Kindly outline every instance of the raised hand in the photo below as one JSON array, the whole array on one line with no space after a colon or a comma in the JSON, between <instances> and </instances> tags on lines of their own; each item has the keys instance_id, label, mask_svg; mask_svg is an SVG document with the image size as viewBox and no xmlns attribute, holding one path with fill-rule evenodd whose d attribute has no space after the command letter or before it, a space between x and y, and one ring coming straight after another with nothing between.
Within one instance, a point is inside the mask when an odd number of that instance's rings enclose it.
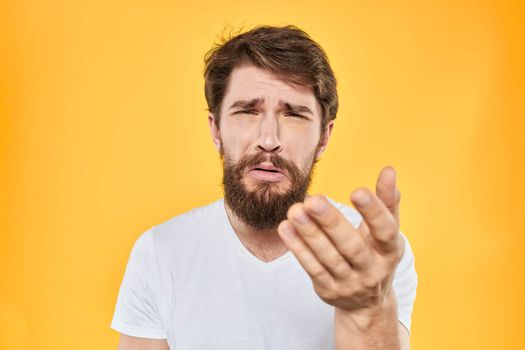
<instances>
[{"instance_id":1,"label":"raised hand","mask_svg":"<svg viewBox=\"0 0 525 350\"><path fill-rule=\"evenodd\" d=\"M324 196L318 195L308 197L303 203L296 203L288 210L288 219L281 222L278 228L279 235L312 279L315 292L327 303L347 312L356 313L374 309L381 305L386 298L393 299L392 282L396 267L404 252L404 242L399 232L399 211L400 193L396 187L396 174L393 168L385 167L379 175L376 186L376 194L365 188L359 188L352 193L351 200L364 219L356 229Z\"/></svg>"}]
</instances>

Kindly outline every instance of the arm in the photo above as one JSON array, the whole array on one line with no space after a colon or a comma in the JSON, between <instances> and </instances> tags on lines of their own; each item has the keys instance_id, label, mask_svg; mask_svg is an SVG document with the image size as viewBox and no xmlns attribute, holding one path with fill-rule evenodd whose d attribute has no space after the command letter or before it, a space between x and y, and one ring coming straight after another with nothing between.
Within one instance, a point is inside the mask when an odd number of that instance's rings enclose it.
<instances>
[{"instance_id":1,"label":"arm","mask_svg":"<svg viewBox=\"0 0 525 350\"><path fill-rule=\"evenodd\" d=\"M118 350L170 350L166 339L151 339L135 337L130 336L123 334L121 334L119 343Z\"/></svg>"},{"instance_id":2,"label":"arm","mask_svg":"<svg viewBox=\"0 0 525 350\"><path fill-rule=\"evenodd\" d=\"M397 320L397 314L395 304L390 303L390 306L381 307L376 314L359 315L348 313L340 309L336 309L335 316L335 339L336 349L391 349L410 350L410 340L408 331L402 323Z\"/></svg>"},{"instance_id":3,"label":"arm","mask_svg":"<svg viewBox=\"0 0 525 350\"><path fill-rule=\"evenodd\" d=\"M131 252L118 296L114 314L110 327L121 334L118 350L168 350L167 335L161 318L160 307L158 303L162 296L159 292L160 288L158 280L155 251L153 243L153 230L148 230L137 239Z\"/></svg>"},{"instance_id":4,"label":"arm","mask_svg":"<svg viewBox=\"0 0 525 350\"><path fill-rule=\"evenodd\" d=\"M399 322L398 323L398 331L400 342L401 347L399 347L403 350L410 350L410 336L408 331L406 327Z\"/></svg>"}]
</instances>

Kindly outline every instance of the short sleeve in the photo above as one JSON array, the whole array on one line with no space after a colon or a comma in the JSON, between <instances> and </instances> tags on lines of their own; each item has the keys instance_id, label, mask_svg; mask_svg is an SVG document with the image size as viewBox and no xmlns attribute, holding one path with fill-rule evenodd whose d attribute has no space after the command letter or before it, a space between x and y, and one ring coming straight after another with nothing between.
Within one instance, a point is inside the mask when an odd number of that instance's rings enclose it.
<instances>
[{"instance_id":1,"label":"short sleeve","mask_svg":"<svg viewBox=\"0 0 525 350\"><path fill-rule=\"evenodd\" d=\"M111 328L123 334L136 337L155 339L166 339L167 335L160 316L158 299L159 291L158 272L153 242L153 230L149 230L142 234L135 243L130 254L122 282L120 287L117 301L113 317L111 324Z\"/></svg>"},{"instance_id":2,"label":"short sleeve","mask_svg":"<svg viewBox=\"0 0 525 350\"><path fill-rule=\"evenodd\" d=\"M405 242L405 249L404 254L399 263L396 269L393 282L394 292L396 296L397 304L398 319L407 329L410 333L411 321L411 316L416 295L416 290L418 282L418 278L415 268L415 262L414 255L409 242L405 236L401 233L402 237Z\"/></svg>"}]
</instances>

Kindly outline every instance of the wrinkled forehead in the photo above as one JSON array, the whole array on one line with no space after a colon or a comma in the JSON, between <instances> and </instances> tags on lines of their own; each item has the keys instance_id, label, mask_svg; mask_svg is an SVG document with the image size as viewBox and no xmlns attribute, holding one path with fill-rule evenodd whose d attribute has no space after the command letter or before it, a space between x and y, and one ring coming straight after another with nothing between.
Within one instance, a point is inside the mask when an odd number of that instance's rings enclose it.
<instances>
[{"instance_id":1,"label":"wrinkled forehead","mask_svg":"<svg viewBox=\"0 0 525 350\"><path fill-rule=\"evenodd\" d=\"M270 71L250 65L243 65L234 68L229 78L228 85L222 104L223 110L226 110L238 101L252 101L254 105L259 107L263 106L268 108L288 106L301 106L307 108L315 115L320 116L320 106L314 94L312 86L306 85L302 85L292 81L287 77L278 75Z\"/></svg>"}]
</instances>

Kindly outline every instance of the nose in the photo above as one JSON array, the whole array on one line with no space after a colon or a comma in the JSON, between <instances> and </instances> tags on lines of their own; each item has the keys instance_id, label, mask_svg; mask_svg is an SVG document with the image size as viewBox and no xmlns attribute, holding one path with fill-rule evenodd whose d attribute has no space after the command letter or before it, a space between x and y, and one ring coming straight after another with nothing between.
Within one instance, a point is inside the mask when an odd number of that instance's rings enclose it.
<instances>
[{"instance_id":1,"label":"nose","mask_svg":"<svg viewBox=\"0 0 525 350\"><path fill-rule=\"evenodd\" d=\"M282 151L282 143L279 136L279 127L278 116L272 113L268 113L262 117L260 122L259 129L259 136L256 143L256 150L259 151L271 152L278 153Z\"/></svg>"}]
</instances>

